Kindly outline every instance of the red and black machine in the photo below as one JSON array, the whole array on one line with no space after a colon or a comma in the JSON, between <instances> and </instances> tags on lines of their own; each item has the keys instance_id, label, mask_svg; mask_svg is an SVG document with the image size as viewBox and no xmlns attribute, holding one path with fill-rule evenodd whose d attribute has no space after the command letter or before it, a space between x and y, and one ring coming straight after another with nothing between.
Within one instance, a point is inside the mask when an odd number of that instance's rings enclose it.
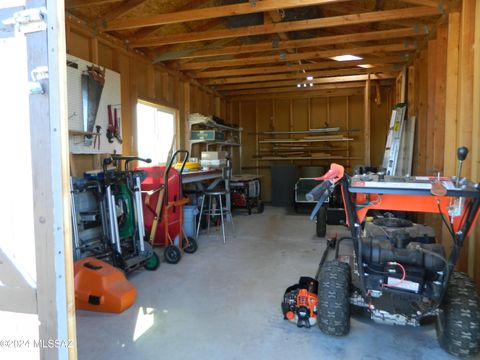
<instances>
[{"instance_id":1,"label":"red and black machine","mask_svg":"<svg viewBox=\"0 0 480 360\"><path fill-rule=\"evenodd\" d=\"M232 207L237 208L248 209L249 216L252 212L252 209L256 209L258 213L263 213L264 209L264 205L261 199L261 184L258 176L248 175L239 175L235 176L232 176L230 180L230 185L232 200Z\"/></svg>"},{"instance_id":2,"label":"red and black machine","mask_svg":"<svg viewBox=\"0 0 480 360\"><path fill-rule=\"evenodd\" d=\"M337 336L346 335L350 328L350 312L353 307L365 308L375 322L397 325L408 325L419 326L423 319L434 318L439 345L450 354L463 357L472 356L480 351L480 303L475 284L468 275L454 270L462 248L478 216L480 201L480 185L461 177L461 165L469 150L463 147L457 151L460 166L456 177L388 176L381 173L362 174L350 177L344 173L344 167L332 163L330 170L320 179L324 181L306 195L319 202L312 213L311 219L336 186L340 186L350 235L328 241L315 278L318 282L318 309L317 322L323 333ZM396 217L382 211L397 212L417 212L437 214L450 234L452 246L449 252L443 245L440 238L431 227L415 223L405 218ZM339 244L346 240L353 242L353 254L339 256ZM326 261L331 249L335 249L334 259ZM370 219L371 214L378 214Z\"/></svg>"}]
</instances>

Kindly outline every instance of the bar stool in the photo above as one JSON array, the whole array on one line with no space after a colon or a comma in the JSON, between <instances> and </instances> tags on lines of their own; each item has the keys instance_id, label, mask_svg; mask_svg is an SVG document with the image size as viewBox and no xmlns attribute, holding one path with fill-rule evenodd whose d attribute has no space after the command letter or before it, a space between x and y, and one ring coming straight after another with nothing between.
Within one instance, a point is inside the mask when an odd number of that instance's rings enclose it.
<instances>
[{"instance_id":1,"label":"bar stool","mask_svg":"<svg viewBox=\"0 0 480 360\"><path fill-rule=\"evenodd\" d=\"M197 225L196 238L198 239L202 214L207 215L207 234L209 234L210 224L210 216L220 215L221 221L222 234L224 245L226 242L225 229L224 220L224 216L230 219L232 226L232 231L234 234L234 227L233 218L230 209L223 204L222 196L227 196L227 189L221 189L219 190L208 190L204 192L204 194L201 205L199 217L199 221ZM220 208L216 206L212 208L212 199L215 199ZM204 206L206 197L208 197L208 202L209 206L206 210Z\"/></svg>"}]
</instances>

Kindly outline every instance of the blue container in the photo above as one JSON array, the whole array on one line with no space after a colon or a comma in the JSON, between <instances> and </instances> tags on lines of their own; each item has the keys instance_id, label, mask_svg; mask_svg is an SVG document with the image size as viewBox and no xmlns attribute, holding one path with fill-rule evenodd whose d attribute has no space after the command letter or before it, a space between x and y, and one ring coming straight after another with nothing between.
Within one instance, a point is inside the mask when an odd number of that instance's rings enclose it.
<instances>
[{"instance_id":1,"label":"blue container","mask_svg":"<svg viewBox=\"0 0 480 360\"><path fill-rule=\"evenodd\" d=\"M195 238L196 234L197 215L199 214L199 211L196 205L186 205L184 206L183 207L183 226L186 236L189 237Z\"/></svg>"}]
</instances>

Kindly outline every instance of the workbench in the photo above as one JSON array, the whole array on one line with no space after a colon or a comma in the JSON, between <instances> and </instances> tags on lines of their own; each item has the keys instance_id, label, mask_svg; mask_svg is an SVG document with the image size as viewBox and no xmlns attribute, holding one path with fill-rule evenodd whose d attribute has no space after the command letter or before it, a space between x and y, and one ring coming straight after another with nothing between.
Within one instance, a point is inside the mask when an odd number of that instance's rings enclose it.
<instances>
[{"instance_id":1,"label":"workbench","mask_svg":"<svg viewBox=\"0 0 480 360\"><path fill-rule=\"evenodd\" d=\"M182 174L182 184L194 184L197 191L202 192L202 193L209 190L213 190L223 179L226 182L225 186L229 191L229 180L224 178L224 172L222 168L214 168L214 169L194 171L184 171ZM231 211L231 200L230 193L231 192L227 191L226 198L226 207ZM208 181L212 181L206 186L205 186L204 182Z\"/></svg>"}]
</instances>

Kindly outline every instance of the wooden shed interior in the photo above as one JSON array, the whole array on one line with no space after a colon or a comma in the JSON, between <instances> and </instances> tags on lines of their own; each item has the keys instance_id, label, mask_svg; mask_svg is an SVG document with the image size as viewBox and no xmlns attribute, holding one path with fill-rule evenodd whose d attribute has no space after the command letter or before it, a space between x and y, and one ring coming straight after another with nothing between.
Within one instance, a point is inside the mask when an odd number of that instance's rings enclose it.
<instances>
[{"instance_id":1,"label":"wooden shed interior","mask_svg":"<svg viewBox=\"0 0 480 360\"><path fill-rule=\"evenodd\" d=\"M470 148L470 155L464 165L464 175L479 181L479 50L474 48L480 25L475 0L365 0L357 1L333 0L65 0L67 53L118 72L121 76L121 110L124 154L136 154L135 122L137 100L143 100L175 109L178 114L178 148L186 147L189 137L188 114L195 113L217 116L243 128L241 148L234 148L234 171L262 174L265 201L270 201L270 165L283 161L300 165L328 165L332 160L352 168L357 164L378 165L382 160L391 109L396 103L407 102L407 117L416 117L413 175L454 174L456 166L455 149L462 144ZM332 141L312 143L306 147L290 148L269 144L264 131L302 131L323 127L339 127L345 130ZM470 240L459 267L480 279L480 247ZM99 167L99 157L95 155L76 155L71 158L73 174ZM337 62L333 57L352 54L358 58Z\"/></svg>"}]
</instances>

